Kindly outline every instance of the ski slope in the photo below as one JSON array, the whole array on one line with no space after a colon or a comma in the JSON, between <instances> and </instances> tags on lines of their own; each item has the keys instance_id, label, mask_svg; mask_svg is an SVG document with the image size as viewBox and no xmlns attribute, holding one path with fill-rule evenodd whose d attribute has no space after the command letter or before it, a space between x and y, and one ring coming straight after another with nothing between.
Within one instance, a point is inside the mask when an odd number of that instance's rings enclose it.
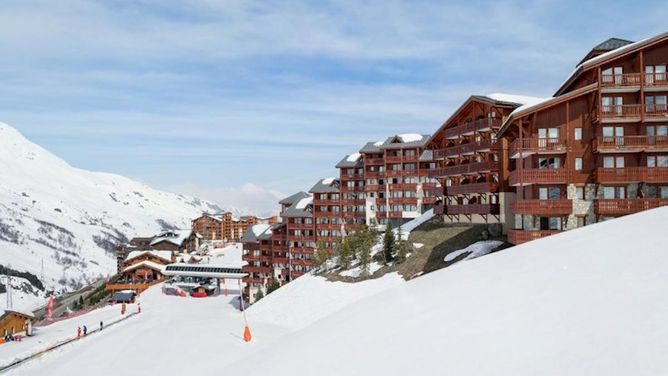
<instances>
[{"instance_id":1,"label":"ski slope","mask_svg":"<svg viewBox=\"0 0 668 376\"><path fill-rule=\"evenodd\" d=\"M96 338L92 337L11 372L12 376L113 374L214 375L241 373L245 375L472 375L662 375L668 373L668 326L668 300L664 297L668 282L668 249L663 238L668 218L666 207L560 234L461 263L399 284L389 274L376 281L382 287L374 291L361 283L344 287L310 276L283 287L247 310L254 338L250 344L240 341L243 319L226 298L200 299L169 297L152 288L141 299L146 312Z\"/></svg>"}]
</instances>

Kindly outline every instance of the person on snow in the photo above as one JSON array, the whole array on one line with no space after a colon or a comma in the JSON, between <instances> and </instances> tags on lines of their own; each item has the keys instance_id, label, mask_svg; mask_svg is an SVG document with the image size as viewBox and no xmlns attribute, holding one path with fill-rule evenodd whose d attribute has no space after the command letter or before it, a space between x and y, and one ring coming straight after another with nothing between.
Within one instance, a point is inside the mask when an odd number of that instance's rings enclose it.
<instances>
[{"instance_id":1,"label":"person on snow","mask_svg":"<svg viewBox=\"0 0 668 376\"><path fill-rule=\"evenodd\" d=\"M104 322L100 321L100 332L103 328L103 323Z\"/></svg>"},{"instance_id":2,"label":"person on snow","mask_svg":"<svg viewBox=\"0 0 668 376\"><path fill-rule=\"evenodd\" d=\"M80 338L82 329L81 328L79 325L77 328L77 338Z\"/></svg>"},{"instance_id":3,"label":"person on snow","mask_svg":"<svg viewBox=\"0 0 668 376\"><path fill-rule=\"evenodd\" d=\"M85 337L87 334L87 328L85 324L83 327L83 333Z\"/></svg>"}]
</instances>

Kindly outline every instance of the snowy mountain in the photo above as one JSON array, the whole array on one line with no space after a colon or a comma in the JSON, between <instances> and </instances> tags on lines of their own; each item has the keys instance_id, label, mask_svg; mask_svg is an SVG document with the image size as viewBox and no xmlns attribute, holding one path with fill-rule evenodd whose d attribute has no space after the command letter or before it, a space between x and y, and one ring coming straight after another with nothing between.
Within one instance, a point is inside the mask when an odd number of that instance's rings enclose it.
<instances>
[{"instance_id":1,"label":"snowy mountain","mask_svg":"<svg viewBox=\"0 0 668 376\"><path fill-rule=\"evenodd\" d=\"M10 126L0 123L0 266L29 274L13 279L15 307L26 307L44 297L38 279L42 278L42 263L44 270L43 288L60 292L74 289L115 271L113 249L116 244L137 235L152 235L164 229L190 228L190 220L205 211L220 211L215 204L190 197L155 190L143 184L118 175L87 171L75 168L24 137ZM4 306L6 298L2 296L0 306Z\"/></svg>"},{"instance_id":2,"label":"snowy mountain","mask_svg":"<svg viewBox=\"0 0 668 376\"><path fill-rule=\"evenodd\" d=\"M245 323L242 314L233 307L237 292L204 299L163 296L158 285L140 296L142 313L111 329L63 348L8 372L16 376L112 374L136 374L147 371L163 375L242 373L246 375L477 375L481 376L528 375L667 375L668 326L664 325L668 312L665 295L668 284L668 254L663 236L668 218L668 206L558 234L445 268L405 282L393 274L358 283L327 282L321 277L306 275L275 291L246 311L253 338L248 344L241 337ZM121 315L117 306L51 327L46 327L34 337L12 346L0 346L0 366L27 349L37 350L53 338L75 332L77 326ZM166 356L176 348L179 356Z\"/></svg>"}]
</instances>

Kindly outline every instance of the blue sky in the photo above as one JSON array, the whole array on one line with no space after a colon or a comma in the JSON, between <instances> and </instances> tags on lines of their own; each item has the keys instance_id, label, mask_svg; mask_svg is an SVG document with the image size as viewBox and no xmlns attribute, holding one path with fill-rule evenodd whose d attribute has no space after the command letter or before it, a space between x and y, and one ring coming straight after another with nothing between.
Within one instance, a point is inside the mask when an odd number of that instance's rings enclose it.
<instances>
[{"instance_id":1,"label":"blue sky","mask_svg":"<svg viewBox=\"0 0 668 376\"><path fill-rule=\"evenodd\" d=\"M549 1L530 2L438 1L206 1L182 0L158 1L57 1L1 0L0 13L0 120L11 124L31 139L78 167L122 174L160 188L199 196L227 205L263 212L273 210L277 197L310 187L319 177L336 175L335 165L344 155L357 150L363 143L399 133L432 133L468 95L500 92L549 97L590 47L612 36L636 40L667 31L668 10L663 2L623 2Z\"/></svg>"}]
</instances>

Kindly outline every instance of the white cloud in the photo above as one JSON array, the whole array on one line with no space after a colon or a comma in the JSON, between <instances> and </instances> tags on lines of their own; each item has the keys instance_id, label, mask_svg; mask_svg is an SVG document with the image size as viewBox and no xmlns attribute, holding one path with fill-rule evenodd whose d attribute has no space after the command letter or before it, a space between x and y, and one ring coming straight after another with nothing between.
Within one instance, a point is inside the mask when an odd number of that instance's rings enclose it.
<instances>
[{"instance_id":1,"label":"white cloud","mask_svg":"<svg viewBox=\"0 0 668 376\"><path fill-rule=\"evenodd\" d=\"M165 190L189 195L214 202L218 204L224 209L237 211L244 214L251 214L259 216L266 216L278 214L279 210L278 202L287 195L276 190L261 187L252 183L247 183L237 187L221 187L209 186L203 187L197 184L191 183L187 183L179 185L164 187Z\"/></svg>"}]
</instances>

